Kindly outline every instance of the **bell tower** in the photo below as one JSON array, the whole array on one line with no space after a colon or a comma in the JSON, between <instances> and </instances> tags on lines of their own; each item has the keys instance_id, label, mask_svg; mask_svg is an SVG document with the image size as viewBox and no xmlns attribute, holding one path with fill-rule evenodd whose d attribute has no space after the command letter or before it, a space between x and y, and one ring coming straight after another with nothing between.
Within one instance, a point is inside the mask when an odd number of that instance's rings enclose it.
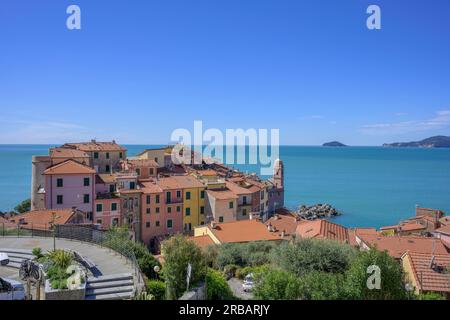
<instances>
[{"instance_id":1,"label":"bell tower","mask_svg":"<svg viewBox=\"0 0 450 320\"><path fill-rule=\"evenodd\" d=\"M284 166L283 162L279 159L277 159L274 164L274 170L273 179L274 183L277 188L284 188Z\"/></svg>"}]
</instances>

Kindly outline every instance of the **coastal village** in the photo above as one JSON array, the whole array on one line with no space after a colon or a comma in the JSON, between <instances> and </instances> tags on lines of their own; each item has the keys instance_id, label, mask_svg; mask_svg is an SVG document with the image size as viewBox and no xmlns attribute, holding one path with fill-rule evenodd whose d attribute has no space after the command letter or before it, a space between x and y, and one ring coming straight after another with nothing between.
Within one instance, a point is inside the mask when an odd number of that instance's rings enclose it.
<instances>
[{"instance_id":1,"label":"coastal village","mask_svg":"<svg viewBox=\"0 0 450 320\"><path fill-rule=\"evenodd\" d=\"M127 227L130 240L142 243L155 255L160 255L162 241L178 234L184 234L201 248L229 243L245 243L261 241L281 242L296 239L327 239L348 244L362 250L384 250L402 266L407 282L415 293L436 292L450 299L450 217L438 209L416 207L410 218L401 221L396 225L380 228L347 228L324 218L337 215L337 211L329 205L303 207L296 213L284 207L284 166L281 160L276 161L272 178L263 181L255 174L246 174L222 164L204 160L201 165L173 164L171 155L173 146L144 150L135 156L127 156L127 149L115 142L100 142L94 140L84 143L69 143L49 150L49 155L32 157L31 212L0 219L0 224L18 226L23 229L48 230L55 225L83 225L102 230L123 226Z\"/></svg>"}]
</instances>

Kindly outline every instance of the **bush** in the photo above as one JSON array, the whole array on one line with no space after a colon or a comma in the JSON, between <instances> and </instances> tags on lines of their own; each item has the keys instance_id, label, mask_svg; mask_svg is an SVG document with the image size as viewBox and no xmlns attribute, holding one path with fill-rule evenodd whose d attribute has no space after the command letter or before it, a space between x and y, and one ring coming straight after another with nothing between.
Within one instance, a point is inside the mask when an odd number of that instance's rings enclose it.
<instances>
[{"instance_id":1,"label":"bush","mask_svg":"<svg viewBox=\"0 0 450 320\"><path fill-rule=\"evenodd\" d=\"M69 252L62 250L58 249L53 251L48 254L50 260L53 262L55 266L65 271L72 263L73 261L73 254Z\"/></svg>"},{"instance_id":2,"label":"bush","mask_svg":"<svg viewBox=\"0 0 450 320\"><path fill-rule=\"evenodd\" d=\"M191 264L192 269L191 273L190 284L193 285L204 279L206 271L206 266L205 259L200 248L192 241L187 239L181 235L177 235L162 243L162 251L165 261L162 271L168 288L167 299L178 299L186 290L187 269L189 264Z\"/></svg>"},{"instance_id":3,"label":"bush","mask_svg":"<svg viewBox=\"0 0 450 320\"><path fill-rule=\"evenodd\" d=\"M403 273L400 264L387 254L387 252L382 252L372 249L372 250L360 252L356 258L352 263L349 269L345 274L344 289L347 298L351 299L374 300L398 300L407 298L407 294L403 282ZM370 289L368 286L369 277L372 275L368 272L368 266L377 266L380 270L380 289Z\"/></svg>"},{"instance_id":4,"label":"bush","mask_svg":"<svg viewBox=\"0 0 450 320\"><path fill-rule=\"evenodd\" d=\"M23 213L28 212L31 210L31 199L28 199L23 201L14 208L15 211L19 213Z\"/></svg>"},{"instance_id":5,"label":"bush","mask_svg":"<svg viewBox=\"0 0 450 320\"><path fill-rule=\"evenodd\" d=\"M147 294L151 294L154 298L154 300L164 300L165 298L166 290L165 283L161 281L153 280L149 280L146 282Z\"/></svg>"},{"instance_id":6,"label":"bush","mask_svg":"<svg viewBox=\"0 0 450 320\"><path fill-rule=\"evenodd\" d=\"M343 275L339 274L328 273L320 272L312 272L299 279L299 287L300 299L305 300L336 300L345 298L342 292Z\"/></svg>"},{"instance_id":7,"label":"bush","mask_svg":"<svg viewBox=\"0 0 450 320\"><path fill-rule=\"evenodd\" d=\"M250 267L246 267L238 269L237 269L235 274L236 278L243 280L246 276L252 273L256 278L258 275L259 274L264 273L269 271L269 269L268 265L261 265L263 266Z\"/></svg>"},{"instance_id":8,"label":"bush","mask_svg":"<svg viewBox=\"0 0 450 320\"><path fill-rule=\"evenodd\" d=\"M260 279L255 283L255 287L253 291L255 299L266 300L293 300L298 299L301 295L299 290L300 284L299 280L294 274L287 272L283 270L272 270L262 275Z\"/></svg>"},{"instance_id":9,"label":"bush","mask_svg":"<svg viewBox=\"0 0 450 320\"><path fill-rule=\"evenodd\" d=\"M330 240L303 239L290 243L283 243L272 252L272 263L280 268L296 275L300 277L310 272L315 271L337 273L342 273L346 271L357 254L357 250L351 246Z\"/></svg>"},{"instance_id":10,"label":"bush","mask_svg":"<svg viewBox=\"0 0 450 320\"><path fill-rule=\"evenodd\" d=\"M225 276L227 279L231 278L235 276L236 272L239 268L237 265L231 264L225 266L223 272Z\"/></svg>"},{"instance_id":11,"label":"bush","mask_svg":"<svg viewBox=\"0 0 450 320\"><path fill-rule=\"evenodd\" d=\"M233 299L233 295L231 290L228 285L227 281L221 273L213 269L209 268L206 275L207 297L208 300L228 300Z\"/></svg>"},{"instance_id":12,"label":"bush","mask_svg":"<svg viewBox=\"0 0 450 320\"><path fill-rule=\"evenodd\" d=\"M44 256L42 252L42 249L37 247L32 249L32 253L35 257L37 260L42 258Z\"/></svg>"},{"instance_id":13,"label":"bush","mask_svg":"<svg viewBox=\"0 0 450 320\"><path fill-rule=\"evenodd\" d=\"M269 241L256 241L258 242L240 243L232 243L224 244L219 247L215 261L215 267L221 270L223 270L226 265L234 264L242 267L253 266L257 266L270 263L270 253L277 245L276 243Z\"/></svg>"},{"instance_id":14,"label":"bush","mask_svg":"<svg viewBox=\"0 0 450 320\"><path fill-rule=\"evenodd\" d=\"M444 296L442 294L435 292L426 292L428 293L423 293L416 296L416 299L419 300L446 300Z\"/></svg>"}]
</instances>

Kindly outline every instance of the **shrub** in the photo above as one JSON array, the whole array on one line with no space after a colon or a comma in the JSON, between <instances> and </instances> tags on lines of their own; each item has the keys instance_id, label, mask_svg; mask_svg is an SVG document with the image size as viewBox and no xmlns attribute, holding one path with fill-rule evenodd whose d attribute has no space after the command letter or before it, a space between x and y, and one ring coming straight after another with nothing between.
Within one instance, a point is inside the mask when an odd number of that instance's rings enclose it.
<instances>
[{"instance_id":1,"label":"shrub","mask_svg":"<svg viewBox=\"0 0 450 320\"><path fill-rule=\"evenodd\" d=\"M294 274L300 277L310 272L315 271L338 273L342 273L347 270L351 262L355 257L357 253L356 249L348 245L340 243L336 241L328 240L302 239L297 240L293 243L283 243L272 252L272 263L282 269Z\"/></svg>"},{"instance_id":2,"label":"shrub","mask_svg":"<svg viewBox=\"0 0 450 320\"><path fill-rule=\"evenodd\" d=\"M239 267L237 265L231 264L225 266L223 272L226 278L229 278L227 279L234 277Z\"/></svg>"},{"instance_id":3,"label":"shrub","mask_svg":"<svg viewBox=\"0 0 450 320\"><path fill-rule=\"evenodd\" d=\"M206 266L205 259L200 248L192 241L187 239L181 235L177 235L162 243L162 251L165 261L162 271L168 287L167 299L178 299L186 290L186 282L188 265L191 264L192 269L191 273L190 282L193 285L204 279L206 271Z\"/></svg>"},{"instance_id":4,"label":"shrub","mask_svg":"<svg viewBox=\"0 0 450 320\"><path fill-rule=\"evenodd\" d=\"M342 292L343 275L339 274L328 273L320 272L311 272L299 279L299 291L300 295L299 297L303 300L336 300L345 298Z\"/></svg>"},{"instance_id":5,"label":"shrub","mask_svg":"<svg viewBox=\"0 0 450 320\"><path fill-rule=\"evenodd\" d=\"M147 294L151 294L154 298L154 300L164 300L165 298L166 290L165 283L161 281L153 280L149 280L146 282Z\"/></svg>"},{"instance_id":6,"label":"shrub","mask_svg":"<svg viewBox=\"0 0 450 320\"><path fill-rule=\"evenodd\" d=\"M230 243L221 245L218 250L215 262L215 267L219 269L223 270L226 265L234 264L242 267L263 265L270 263L270 253L277 245L276 243L269 241L256 241L258 242L240 243Z\"/></svg>"},{"instance_id":7,"label":"shrub","mask_svg":"<svg viewBox=\"0 0 450 320\"><path fill-rule=\"evenodd\" d=\"M60 250L55 250L49 253L49 257L51 261L55 264L54 265L61 269L65 270L72 264L73 260L73 254L69 252L62 250L58 249Z\"/></svg>"},{"instance_id":8,"label":"shrub","mask_svg":"<svg viewBox=\"0 0 450 320\"><path fill-rule=\"evenodd\" d=\"M423 293L416 296L416 299L419 300L445 300L445 298L442 294L435 292L426 292L428 293Z\"/></svg>"},{"instance_id":9,"label":"shrub","mask_svg":"<svg viewBox=\"0 0 450 320\"><path fill-rule=\"evenodd\" d=\"M243 280L247 275L252 274L256 277L258 276L258 274L264 273L269 271L269 266L267 265L261 265L263 266L250 267L246 267L238 269L235 274L236 278Z\"/></svg>"},{"instance_id":10,"label":"shrub","mask_svg":"<svg viewBox=\"0 0 450 320\"><path fill-rule=\"evenodd\" d=\"M294 274L279 269L277 270L272 270L262 275L260 279L255 283L255 287L253 291L255 299L266 300L294 300L300 298L300 293L299 289L300 285L299 280Z\"/></svg>"},{"instance_id":11,"label":"shrub","mask_svg":"<svg viewBox=\"0 0 450 320\"><path fill-rule=\"evenodd\" d=\"M208 300L228 300L233 299L233 295L231 290L228 285L227 281L221 273L213 269L209 268L206 275L207 297Z\"/></svg>"},{"instance_id":12,"label":"shrub","mask_svg":"<svg viewBox=\"0 0 450 320\"><path fill-rule=\"evenodd\" d=\"M44 256L42 252L42 249L37 247L32 249L32 254L36 257L34 258L39 259L43 257Z\"/></svg>"}]
</instances>

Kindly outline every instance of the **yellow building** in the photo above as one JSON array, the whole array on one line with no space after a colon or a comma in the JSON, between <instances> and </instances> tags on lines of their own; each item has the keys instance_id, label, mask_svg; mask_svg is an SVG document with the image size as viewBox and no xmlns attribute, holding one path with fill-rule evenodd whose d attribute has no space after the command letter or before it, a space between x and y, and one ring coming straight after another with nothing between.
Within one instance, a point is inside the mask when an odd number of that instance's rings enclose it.
<instances>
[{"instance_id":1,"label":"yellow building","mask_svg":"<svg viewBox=\"0 0 450 320\"><path fill-rule=\"evenodd\" d=\"M196 226L204 225L206 221L205 206L205 196L206 198L205 186L198 180L192 176L173 176L179 186L183 191L183 222L184 230L188 232L192 231Z\"/></svg>"}]
</instances>

